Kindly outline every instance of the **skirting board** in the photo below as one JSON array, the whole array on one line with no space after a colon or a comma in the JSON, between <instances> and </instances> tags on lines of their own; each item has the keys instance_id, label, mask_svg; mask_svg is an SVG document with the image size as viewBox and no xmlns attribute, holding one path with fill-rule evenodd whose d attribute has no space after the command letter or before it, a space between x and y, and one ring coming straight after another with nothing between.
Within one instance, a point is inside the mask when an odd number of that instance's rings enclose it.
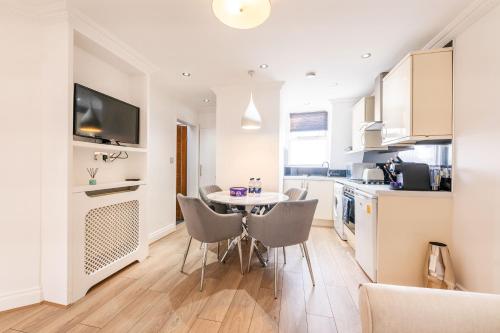
<instances>
[{"instance_id":1,"label":"skirting board","mask_svg":"<svg viewBox=\"0 0 500 333\"><path fill-rule=\"evenodd\" d=\"M42 299L41 298L42 293L40 288L36 287L27 289L14 292L6 294L0 295L0 312L29 305L40 303Z\"/></svg>"},{"instance_id":2,"label":"skirting board","mask_svg":"<svg viewBox=\"0 0 500 333\"><path fill-rule=\"evenodd\" d=\"M322 227L324 227L333 228L334 224L333 220L318 219L314 219L312 223L313 226Z\"/></svg>"},{"instance_id":3,"label":"skirting board","mask_svg":"<svg viewBox=\"0 0 500 333\"><path fill-rule=\"evenodd\" d=\"M149 234L149 240L148 238L149 244L150 244L168 235L176 230L176 225L174 222L173 224L163 227Z\"/></svg>"}]
</instances>

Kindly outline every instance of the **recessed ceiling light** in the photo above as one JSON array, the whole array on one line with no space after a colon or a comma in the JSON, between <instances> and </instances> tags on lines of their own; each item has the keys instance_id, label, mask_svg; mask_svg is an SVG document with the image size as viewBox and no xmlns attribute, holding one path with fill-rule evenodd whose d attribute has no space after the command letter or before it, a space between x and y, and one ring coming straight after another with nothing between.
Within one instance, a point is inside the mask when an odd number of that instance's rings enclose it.
<instances>
[{"instance_id":1,"label":"recessed ceiling light","mask_svg":"<svg viewBox=\"0 0 500 333\"><path fill-rule=\"evenodd\" d=\"M306 78L315 78L316 76L316 72L307 72L306 74Z\"/></svg>"},{"instance_id":2,"label":"recessed ceiling light","mask_svg":"<svg viewBox=\"0 0 500 333\"><path fill-rule=\"evenodd\" d=\"M207 98L204 98L203 101L204 103L208 103L211 101Z\"/></svg>"},{"instance_id":3,"label":"recessed ceiling light","mask_svg":"<svg viewBox=\"0 0 500 333\"><path fill-rule=\"evenodd\" d=\"M370 53L365 53L361 55L361 58L366 59L371 57L373 55Z\"/></svg>"},{"instance_id":4,"label":"recessed ceiling light","mask_svg":"<svg viewBox=\"0 0 500 333\"><path fill-rule=\"evenodd\" d=\"M191 73L187 72L183 72L182 75L182 76L187 77L191 77Z\"/></svg>"},{"instance_id":5,"label":"recessed ceiling light","mask_svg":"<svg viewBox=\"0 0 500 333\"><path fill-rule=\"evenodd\" d=\"M266 69L270 66L267 64L261 64L259 67L262 69Z\"/></svg>"}]
</instances>

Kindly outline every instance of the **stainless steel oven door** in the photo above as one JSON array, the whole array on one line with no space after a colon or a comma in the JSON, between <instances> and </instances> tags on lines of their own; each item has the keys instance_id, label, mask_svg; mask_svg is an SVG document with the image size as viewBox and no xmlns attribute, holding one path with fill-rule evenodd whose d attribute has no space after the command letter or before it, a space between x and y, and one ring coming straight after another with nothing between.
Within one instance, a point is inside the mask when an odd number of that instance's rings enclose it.
<instances>
[{"instance_id":1,"label":"stainless steel oven door","mask_svg":"<svg viewBox=\"0 0 500 333\"><path fill-rule=\"evenodd\" d=\"M342 216L344 225L354 234L355 234L355 202L354 197L349 194L344 193L343 200L343 214Z\"/></svg>"}]
</instances>

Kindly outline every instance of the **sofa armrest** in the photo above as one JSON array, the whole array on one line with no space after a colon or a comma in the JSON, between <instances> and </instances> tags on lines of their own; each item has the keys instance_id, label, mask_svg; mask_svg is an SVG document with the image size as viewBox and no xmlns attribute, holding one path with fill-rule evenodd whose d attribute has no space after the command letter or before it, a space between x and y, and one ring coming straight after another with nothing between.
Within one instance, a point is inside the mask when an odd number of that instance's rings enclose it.
<instances>
[{"instance_id":1,"label":"sofa armrest","mask_svg":"<svg viewBox=\"0 0 500 333\"><path fill-rule=\"evenodd\" d=\"M360 287L359 302L363 333L441 333L445 332L464 333L476 332L486 333L500 332L500 295L473 293L467 292L376 284L365 284Z\"/></svg>"}]
</instances>

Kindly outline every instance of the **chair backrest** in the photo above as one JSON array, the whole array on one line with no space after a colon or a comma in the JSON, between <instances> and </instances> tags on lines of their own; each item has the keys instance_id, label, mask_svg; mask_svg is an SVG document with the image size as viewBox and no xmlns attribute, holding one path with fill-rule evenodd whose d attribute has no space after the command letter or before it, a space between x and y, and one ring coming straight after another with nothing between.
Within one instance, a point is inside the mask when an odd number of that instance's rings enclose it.
<instances>
[{"instance_id":1,"label":"chair backrest","mask_svg":"<svg viewBox=\"0 0 500 333\"><path fill-rule=\"evenodd\" d=\"M203 201L208 205L210 202L210 201L207 196L211 193L218 192L222 191L222 190L219 186L215 185L208 185L206 186L200 186L199 189L200 196Z\"/></svg>"},{"instance_id":2,"label":"chair backrest","mask_svg":"<svg viewBox=\"0 0 500 333\"><path fill-rule=\"evenodd\" d=\"M199 188L199 191L201 199L211 208L216 212L220 214L226 214L228 209L226 205L214 202L211 202L208 198L208 194L216 192L221 192L222 190L219 186L215 185L206 185L208 186L203 186Z\"/></svg>"},{"instance_id":3,"label":"chair backrest","mask_svg":"<svg viewBox=\"0 0 500 333\"><path fill-rule=\"evenodd\" d=\"M288 196L290 201L305 200L306 197L308 192L307 191L306 189L294 188L289 188L284 194Z\"/></svg>"},{"instance_id":4,"label":"chair backrest","mask_svg":"<svg viewBox=\"0 0 500 333\"><path fill-rule=\"evenodd\" d=\"M289 201L277 203L268 214L262 215L255 215L251 214L247 217L248 229L249 235L257 239L267 246L276 247L288 246L298 244L307 241L310 231L318 199L313 200Z\"/></svg>"},{"instance_id":5,"label":"chair backrest","mask_svg":"<svg viewBox=\"0 0 500 333\"><path fill-rule=\"evenodd\" d=\"M202 242L211 243L220 241L240 235L242 226L241 225L242 218L241 214L219 214L210 209L205 203L198 198L191 197L187 197L179 193L177 196L188 232L192 237Z\"/></svg>"}]
</instances>

